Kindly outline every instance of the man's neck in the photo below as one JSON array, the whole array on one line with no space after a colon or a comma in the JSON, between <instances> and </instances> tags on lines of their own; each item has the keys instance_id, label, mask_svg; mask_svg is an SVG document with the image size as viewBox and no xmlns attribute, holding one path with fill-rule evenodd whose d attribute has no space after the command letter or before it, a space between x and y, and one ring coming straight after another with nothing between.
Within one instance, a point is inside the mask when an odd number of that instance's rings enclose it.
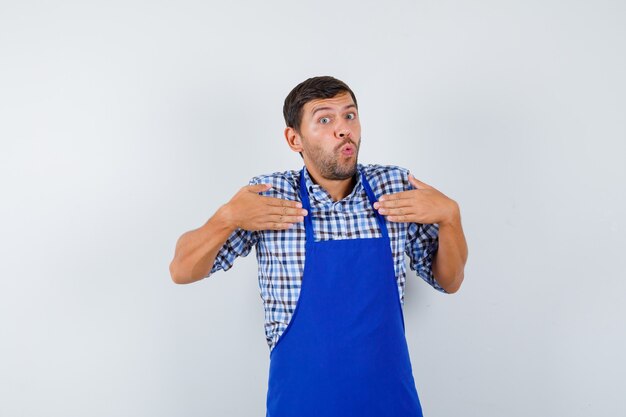
<instances>
[{"instance_id":1,"label":"man's neck","mask_svg":"<svg viewBox=\"0 0 626 417\"><path fill-rule=\"evenodd\" d=\"M326 191L327 191L333 201L338 201L344 198L350 194L356 184L355 176L342 180L332 180L324 178L313 168L306 167L307 170L313 182L322 187Z\"/></svg>"}]
</instances>

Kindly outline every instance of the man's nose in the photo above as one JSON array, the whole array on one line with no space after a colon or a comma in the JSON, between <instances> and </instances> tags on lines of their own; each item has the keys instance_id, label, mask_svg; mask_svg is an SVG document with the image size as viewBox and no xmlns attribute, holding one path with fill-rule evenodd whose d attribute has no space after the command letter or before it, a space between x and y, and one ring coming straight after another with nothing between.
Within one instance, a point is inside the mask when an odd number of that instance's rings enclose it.
<instances>
[{"instance_id":1,"label":"man's nose","mask_svg":"<svg viewBox=\"0 0 626 417\"><path fill-rule=\"evenodd\" d=\"M337 134L338 138L343 139L351 137L351 131L348 126L344 124L344 125L338 127L337 132Z\"/></svg>"}]
</instances>

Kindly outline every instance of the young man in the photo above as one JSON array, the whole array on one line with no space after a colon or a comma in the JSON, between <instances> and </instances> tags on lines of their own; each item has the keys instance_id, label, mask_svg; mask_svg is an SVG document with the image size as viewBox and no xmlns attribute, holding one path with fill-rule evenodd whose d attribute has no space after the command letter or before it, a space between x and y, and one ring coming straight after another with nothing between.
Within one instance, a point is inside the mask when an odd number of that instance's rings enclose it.
<instances>
[{"instance_id":1,"label":"young man","mask_svg":"<svg viewBox=\"0 0 626 417\"><path fill-rule=\"evenodd\" d=\"M286 123L285 136L288 146L303 157L304 169L255 177L201 227L181 235L169 270L174 282L184 284L205 278L218 270L229 270L237 256L245 256L256 246L261 294L264 303L266 336L270 351L270 370L267 403L267 417L422 416L421 407L415 386L405 335L402 309L405 278L404 254L409 255L411 268L437 290L446 293L456 293L463 280L467 253L458 204L434 188L412 177L406 169L393 166L361 165L357 161L361 140L361 129L356 97L350 88L340 80L328 76L311 78L297 85L285 99L283 111Z\"/></svg>"}]
</instances>

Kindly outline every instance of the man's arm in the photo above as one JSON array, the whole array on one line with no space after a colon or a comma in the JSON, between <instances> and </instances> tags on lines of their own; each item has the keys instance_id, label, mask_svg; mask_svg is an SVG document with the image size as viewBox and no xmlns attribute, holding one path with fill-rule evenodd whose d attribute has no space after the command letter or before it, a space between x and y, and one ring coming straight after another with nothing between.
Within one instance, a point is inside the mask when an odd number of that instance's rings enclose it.
<instances>
[{"instance_id":1,"label":"man's arm","mask_svg":"<svg viewBox=\"0 0 626 417\"><path fill-rule=\"evenodd\" d=\"M464 278L464 268L467 260L468 252L467 245L461 224L460 211L458 204L452 200L450 214L447 219L439 222L439 237L438 248L434 258L432 266L434 275L437 281L444 289L448 293L455 293L459 288Z\"/></svg>"},{"instance_id":2,"label":"man's arm","mask_svg":"<svg viewBox=\"0 0 626 417\"><path fill-rule=\"evenodd\" d=\"M177 241L174 257L170 264L170 276L175 283L182 284L192 283L201 279L209 273L221 248L235 230L240 229L248 231L265 230L283 230L289 228L294 223L303 221L303 216L307 214L306 210L301 209L301 203L272 197L262 196L258 194L272 187L268 184L246 185L227 203L220 208L202 227L185 233Z\"/></svg>"},{"instance_id":3,"label":"man's arm","mask_svg":"<svg viewBox=\"0 0 626 417\"><path fill-rule=\"evenodd\" d=\"M184 233L177 241L174 258L171 262L169 268L172 280L178 284L188 284L199 280L207 276L213 265L218 252L228 238L236 229L232 225L229 225L224 214L224 207L222 206L204 225L197 229Z\"/></svg>"}]
</instances>

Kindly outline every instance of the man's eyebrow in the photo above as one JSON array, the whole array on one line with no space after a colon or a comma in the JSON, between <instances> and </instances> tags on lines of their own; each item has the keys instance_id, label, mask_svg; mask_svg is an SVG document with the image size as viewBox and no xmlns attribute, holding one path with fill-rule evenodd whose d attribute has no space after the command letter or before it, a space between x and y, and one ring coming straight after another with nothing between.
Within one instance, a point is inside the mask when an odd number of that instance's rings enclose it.
<instances>
[{"instance_id":1,"label":"man's eyebrow","mask_svg":"<svg viewBox=\"0 0 626 417\"><path fill-rule=\"evenodd\" d=\"M314 116L318 111L327 110L333 110L333 108L329 107L321 107L317 108L313 111L312 116ZM344 107L343 110L346 110L352 108L356 108L356 106L353 102L353 104L350 104Z\"/></svg>"}]
</instances>

